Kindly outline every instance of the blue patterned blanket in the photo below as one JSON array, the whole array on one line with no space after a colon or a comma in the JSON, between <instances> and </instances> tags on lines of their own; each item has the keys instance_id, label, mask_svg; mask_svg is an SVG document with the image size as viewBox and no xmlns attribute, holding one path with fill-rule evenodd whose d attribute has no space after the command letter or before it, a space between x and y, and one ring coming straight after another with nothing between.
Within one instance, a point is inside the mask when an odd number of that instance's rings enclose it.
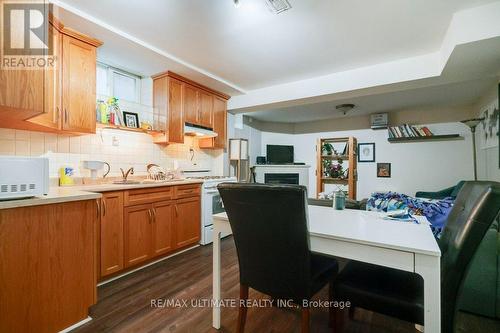
<instances>
[{"instance_id":1,"label":"blue patterned blanket","mask_svg":"<svg viewBox=\"0 0 500 333\"><path fill-rule=\"evenodd\" d=\"M447 220L448 215L452 209L453 203L453 198L447 198L440 200L433 200L410 197L404 194L393 192L388 192L386 193L375 193L367 200L367 210L382 212L388 212L396 210L407 210L410 215L416 215L425 216L431 224L431 228L436 238L439 238Z\"/></svg>"}]
</instances>

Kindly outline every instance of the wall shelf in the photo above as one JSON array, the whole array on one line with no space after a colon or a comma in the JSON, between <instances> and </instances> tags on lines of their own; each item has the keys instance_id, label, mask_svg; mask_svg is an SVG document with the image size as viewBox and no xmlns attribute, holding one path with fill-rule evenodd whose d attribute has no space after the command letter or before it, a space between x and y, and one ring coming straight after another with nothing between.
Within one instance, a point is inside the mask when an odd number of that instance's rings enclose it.
<instances>
[{"instance_id":1,"label":"wall shelf","mask_svg":"<svg viewBox=\"0 0 500 333\"><path fill-rule=\"evenodd\" d=\"M393 143L417 142L432 141L438 141L457 140L461 140L464 138L458 134L448 134L446 135L437 135L418 137L406 137L392 138L388 138L388 142Z\"/></svg>"},{"instance_id":2,"label":"wall shelf","mask_svg":"<svg viewBox=\"0 0 500 333\"><path fill-rule=\"evenodd\" d=\"M148 130L140 128L134 128L123 126L108 124L97 123L95 128L106 129L112 129L126 131L143 133L148 134L155 134L162 133L158 131Z\"/></svg>"},{"instance_id":3,"label":"wall shelf","mask_svg":"<svg viewBox=\"0 0 500 333\"><path fill-rule=\"evenodd\" d=\"M336 184L348 184L348 179L342 179L332 178L324 177L320 180L325 183Z\"/></svg>"}]
</instances>

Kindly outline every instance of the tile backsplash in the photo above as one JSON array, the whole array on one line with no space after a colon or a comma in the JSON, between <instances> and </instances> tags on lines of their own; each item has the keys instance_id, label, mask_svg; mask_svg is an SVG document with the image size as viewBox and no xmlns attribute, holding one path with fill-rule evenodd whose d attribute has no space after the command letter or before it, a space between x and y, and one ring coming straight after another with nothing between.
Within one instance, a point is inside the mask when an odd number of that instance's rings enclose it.
<instances>
[{"instance_id":1,"label":"tile backsplash","mask_svg":"<svg viewBox=\"0 0 500 333\"><path fill-rule=\"evenodd\" d=\"M83 135L77 136L7 129L0 128L0 155L37 156L49 157L50 177L57 177L59 167L64 166L72 166L75 170L75 177L90 177L90 171L82 167L82 160L97 160L109 162L111 169L110 175L120 176L120 168L134 167L136 175L146 175L146 165L153 162L166 168L173 168L176 160L179 167L185 170L197 170L206 169L215 175L222 174L223 166L223 150L199 150L197 140L189 137L185 137L185 143L165 146L153 144L150 136L143 133L130 132L111 129L98 129L96 134Z\"/></svg>"}]
</instances>

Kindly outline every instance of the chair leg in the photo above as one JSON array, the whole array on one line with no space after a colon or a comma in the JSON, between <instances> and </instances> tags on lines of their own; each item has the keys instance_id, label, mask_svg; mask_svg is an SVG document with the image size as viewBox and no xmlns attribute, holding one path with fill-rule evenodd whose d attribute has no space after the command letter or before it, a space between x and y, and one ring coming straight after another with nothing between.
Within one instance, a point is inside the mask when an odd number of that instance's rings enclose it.
<instances>
[{"instance_id":1,"label":"chair leg","mask_svg":"<svg viewBox=\"0 0 500 333\"><path fill-rule=\"evenodd\" d=\"M240 301L239 308L238 316L237 331L239 333L243 333L244 331L245 324L247 312L247 307L242 305ZM248 298L248 294L249 290L248 286L247 286L240 284L240 300L247 300Z\"/></svg>"},{"instance_id":2,"label":"chair leg","mask_svg":"<svg viewBox=\"0 0 500 333\"><path fill-rule=\"evenodd\" d=\"M301 329L301 333L309 333L310 326L309 328L310 320L310 309L308 308L302 308L301 313L302 311L302 318Z\"/></svg>"}]
</instances>

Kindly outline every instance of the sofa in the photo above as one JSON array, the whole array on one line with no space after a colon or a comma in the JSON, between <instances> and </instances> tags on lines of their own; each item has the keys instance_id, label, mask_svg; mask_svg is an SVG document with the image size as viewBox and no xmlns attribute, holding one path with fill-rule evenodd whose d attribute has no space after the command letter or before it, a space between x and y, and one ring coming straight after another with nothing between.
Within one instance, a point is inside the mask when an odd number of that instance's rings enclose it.
<instances>
[{"instance_id":1,"label":"sofa","mask_svg":"<svg viewBox=\"0 0 500 333\"><path fill-rule=\"evenodd\" d=\"M458 304L459 310L479 315L500 319L500 241L499 224L497 220L492 226L485 236L478 249L471 263L463 284L460 298ZM460 182L456 185L436 192L425 192L421 191L416 193L416 197L438 199L442 199L446 197L456 197L464 182ZM351 209L355 209L366 210L366 204L367 198L360 201L352 200L346 200L346 208ZM309 199L309 205L328 206L332 206L332 200L318 199Z\"/></svg>"}]
</instances>

